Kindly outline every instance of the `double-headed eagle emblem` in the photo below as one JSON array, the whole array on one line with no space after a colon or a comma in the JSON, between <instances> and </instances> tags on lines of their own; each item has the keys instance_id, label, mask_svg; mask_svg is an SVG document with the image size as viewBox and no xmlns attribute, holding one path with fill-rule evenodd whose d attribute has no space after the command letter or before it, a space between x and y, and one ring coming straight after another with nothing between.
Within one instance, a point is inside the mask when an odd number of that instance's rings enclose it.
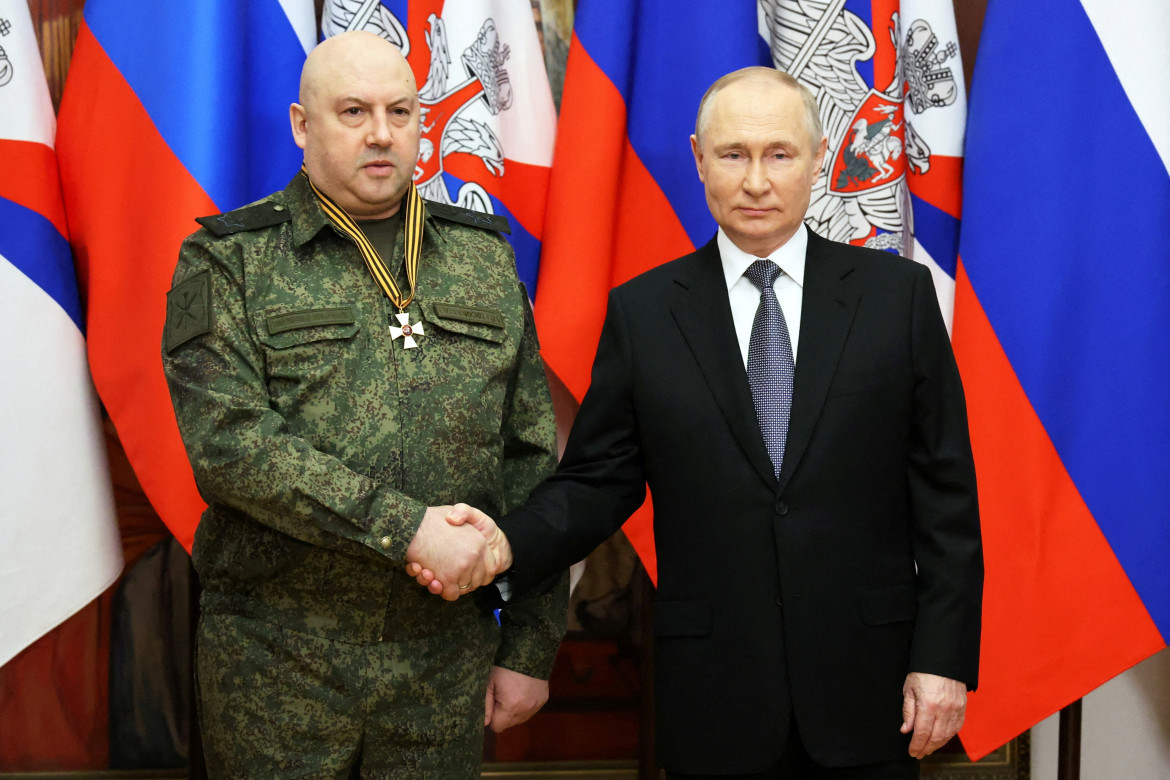
<instances>
[{"instance_id":1,"label":"double-headed eagle emblem","mask_svg":"<svg viewBox=\"0 0 1170 780\"><path fill-rule=\"evenodd\" d=\"M897 58L894 79L880 91L865 84L856 64L872 59L877 49L872 31L862 19L845 9L845 0L759 0L761 31L768 35L774 65L802 82L817 98L829 148L820 178L814 188L806 221L816 232L830 239L894 251L912 257L913 227L906 176L908 169L924 174L930 167L931 149L914 128L915 117L930 109L952 105L959 89L952 72L944 63L958 52L954 41L942 46L928 23L920 19L911 23L901 43L900 16L892 14L890 35Z\"/></svg>"}]
</instances>

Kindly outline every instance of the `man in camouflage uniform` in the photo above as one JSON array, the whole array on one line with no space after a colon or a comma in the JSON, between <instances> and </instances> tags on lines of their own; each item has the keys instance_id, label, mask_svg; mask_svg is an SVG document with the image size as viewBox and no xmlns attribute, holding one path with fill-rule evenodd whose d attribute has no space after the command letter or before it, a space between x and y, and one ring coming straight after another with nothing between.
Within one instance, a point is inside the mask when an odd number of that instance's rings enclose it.
<instances>
[{"instance_id":1,"label":"man in camouflage uniform","mask_svg":"<svg viewBox=\"0 0 1170 780\"><path fill-rule=\"evenodd\" d=\"M512 251L497 231L504 220L435 203L422 208L410 181L419 149L419 105L412 73L396 47L368 33L350 33L323 41L306 60L299 103L290 107L294 138L305 151L305 169L284 190L244 209L199 220L205 227L184 241L169 298L162 356L176 414L200 490L209 504L196 533L193 556L203 587L196 659L201 721L211 775L249 777L477 777L484 722L499 730L529 717L547 699L547 677L564 628L567 592L564 576L495 615L474 599L454 600L459 590L484 584L497 574L491 553L476 530L451 526L443 519L456 499L499 515L518 505L555 465L555 432L551 405L526 296L516 276ZM406 557L437 561L439 551L455 551L475 572L439 601L402 573ZM373 276L368 250L358 251L366 235L391 272L390 290ZM415 275L408 250L422 239ZM346 234L348 216L360 227Z\"/></svg>"}]
</instances>

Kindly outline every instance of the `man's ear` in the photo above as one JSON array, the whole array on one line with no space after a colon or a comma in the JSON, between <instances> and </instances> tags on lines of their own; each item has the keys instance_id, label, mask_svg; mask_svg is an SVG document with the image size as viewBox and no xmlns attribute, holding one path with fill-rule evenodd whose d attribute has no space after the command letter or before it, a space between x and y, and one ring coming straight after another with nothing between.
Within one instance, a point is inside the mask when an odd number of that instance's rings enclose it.
<instances>
[{"instance_id":1,"label":"man's ear","mask_svg":"<svg viewBox=\"0 0 1170 780\"><path fill-rule=\"evenodd\" d=\"M827 137L822 136L816 150L814 169L814 184L822 168L827 149Z\"/></svg>"},{"instance_id":2,"label":"man's ear","mask_svg":"<svg viewBox=\"0 0 1170 780\"><path fill-rule=\"evenodd\" d=\"M299 148L304 149L306 145L307 127L307 114L305 108L301 105L297 103L291 103L289 111L290 122L294 141Z\"/></svg>"},{"instance_id":3,"label":"man's ear","mask_svg":"<svg viewBox=\"0 0 1170 780\"><path fill-rule=\"evenodd\" d=\"M690 142L695 161L696 167L700 180L700 181L704 181L704 174L702 166L702 159L703 155L699 141L696 135L692 134L690 137Z\"/></svg>"}]
</instances>

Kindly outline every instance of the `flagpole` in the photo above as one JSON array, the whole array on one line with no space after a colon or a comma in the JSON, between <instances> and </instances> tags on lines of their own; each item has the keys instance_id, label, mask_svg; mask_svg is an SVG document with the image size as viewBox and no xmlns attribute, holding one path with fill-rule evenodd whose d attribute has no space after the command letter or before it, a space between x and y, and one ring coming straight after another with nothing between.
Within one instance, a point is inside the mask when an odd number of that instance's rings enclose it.
<instances>
[{"instance_id":1,"label":"flagpole","mask_svg":"<svg viewBox=\"0 0 1170 780\"><path fill-rule=\"evenodd\" d=\"M1058 760L1057 780L1080 780L1082 699L1078 699L1060 710L1059 723Z\"/></svg>"}]
</instances>

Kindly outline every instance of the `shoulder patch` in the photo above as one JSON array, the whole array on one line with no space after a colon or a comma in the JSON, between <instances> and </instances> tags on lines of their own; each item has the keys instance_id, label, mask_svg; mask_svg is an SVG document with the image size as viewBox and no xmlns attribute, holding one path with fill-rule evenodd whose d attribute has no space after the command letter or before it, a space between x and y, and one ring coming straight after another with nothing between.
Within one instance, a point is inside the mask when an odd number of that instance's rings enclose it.
<instances>
[{"instance_id":1,"label":"shoulder patch","mask_svg":"<svg viewBox=\"0 0 1170 780\"><path fill-rule=\"evenodd\" d=\"M172 352L179 346L196 337L212 331L210 284L210 273L205 270L178 284L167 293L167 306L164 336L165 346L168 352Z\"/></svg>"},{"instance_id":2,"label":"shoulder patch","mask_svg":"<svg viewBox=\"0 0 1170 780\"><path fill-rule=\"evenodd\" d=\"M425 206L428 213L435 217L475 227L483 228L503 233L510 234L510 226L506 217L500 215L490 214L473 210L432 201L424 200Z\"/></svg>"},{"instance_id":3,"label":"shoulder patch","mask_svg":"<svg viewBox=\"0 0 1170 780\"><path fill-rule=\"evenodd\" d=\"M264 202L217 215L195 218L197 222L219 238L234 233L253 230L282 223L291 220L291 214L284 204L272 202Z\"/></svg>"}]
</instances>

